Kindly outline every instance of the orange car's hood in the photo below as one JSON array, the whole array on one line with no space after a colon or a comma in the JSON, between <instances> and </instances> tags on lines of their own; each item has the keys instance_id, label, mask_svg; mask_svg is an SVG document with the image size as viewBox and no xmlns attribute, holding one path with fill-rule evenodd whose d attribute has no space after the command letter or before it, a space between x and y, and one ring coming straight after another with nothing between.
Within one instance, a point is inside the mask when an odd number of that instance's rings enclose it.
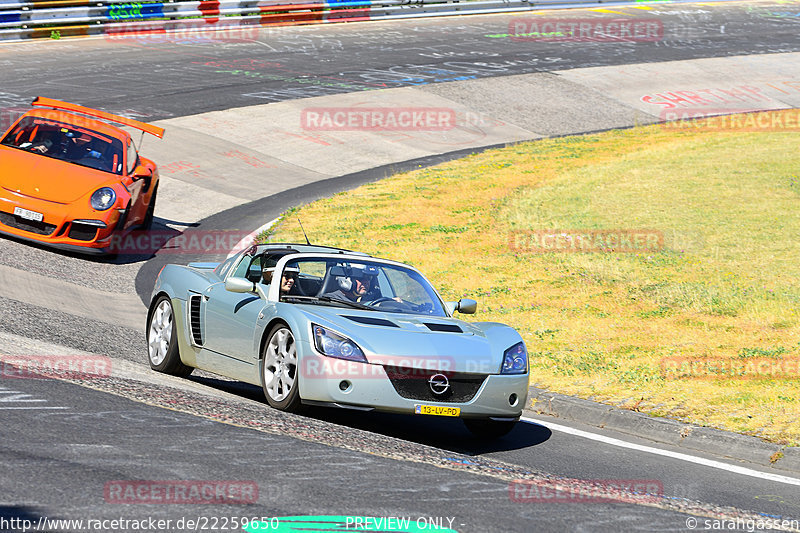
<instances>
[{"instance_id":1,"label":"orange car's hood","mask_svg":"<svg viewBox=\"0 0 800 533\"><path fill-rule=\"evenodd\" d=\"M106 183L116 181L115 175L69 163L42 155L25 152L17 149L0 146L0 186L15 192L41 199L63 203L70 203L91 192Z\"/></svg>"}]
</instances>

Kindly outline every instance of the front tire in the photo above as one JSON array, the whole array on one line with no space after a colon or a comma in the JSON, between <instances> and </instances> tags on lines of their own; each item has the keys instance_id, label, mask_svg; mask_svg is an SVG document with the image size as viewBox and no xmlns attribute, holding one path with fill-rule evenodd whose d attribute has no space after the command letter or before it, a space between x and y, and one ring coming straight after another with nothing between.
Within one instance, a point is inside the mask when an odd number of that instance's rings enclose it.
<instances>
[{"instance_id":1,"label":"front tire","mask_svg":"<svg viewBox=\"0 0 800 533\"><path fill-rule=\"evenodd\" d=\"M142 230L149 231L152 227L154 219L154 213L156 202L158 189L157 185L151 196L147 211L143 220L141 227Z\"/></svg>"},{"instance_id":2,"label":"front tire","mask_svg":"<svg viewBox=\"0 0 800 533\"><path fill-rule=\"evenodd\" d=\"M178 340L173 307L170 299L162 295L154 303L149 314L147 334L149 362L152 369L161 372L182 377L188 376L194 369L181 363L178 347Z\"/></svg>"},{"instance_id":3,"label":"front tire","mask_svg":"<svg viewBox=\"0 0 800 533\"><path fill-rule=\"evenodd\" d=\"M261 371L262 387L269 406L283 411L296 413L301 411L302 407L299 391L298 359L296 349L295 339L289 327L283 324L277 324L271 331L264 346L261 361Z\"/></svg>"},{"instance_id":4,"label":"front tire","mask_svg":"<svg viewBox=\"0 0 800 533\"><path fill-rule=\"evenodd\" d=\"M487 419L463 419L464 424L470 432L477 437L483 439L494 439L499 438L509 433L516 426L516 421L499 421Z\"/></svg>"}]
</instances>

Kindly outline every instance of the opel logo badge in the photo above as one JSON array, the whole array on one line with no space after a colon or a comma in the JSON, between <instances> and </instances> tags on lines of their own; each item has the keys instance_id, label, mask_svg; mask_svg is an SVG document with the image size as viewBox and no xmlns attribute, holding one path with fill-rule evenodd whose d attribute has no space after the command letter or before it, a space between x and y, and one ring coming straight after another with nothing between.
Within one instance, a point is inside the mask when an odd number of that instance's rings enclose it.
<instances>
[{"instance_id":1,"label":"opel logo badge","mask_svg":"<svg viewBox=\"0 0 800 533\"><path fill-rule=\"evenodd\" d=\"M433 394L437 395L441 395L445 393L449 390L450 386L448 378L442 374L435 374L429 378L428 383Z\"/></svg>"}]
</instances>

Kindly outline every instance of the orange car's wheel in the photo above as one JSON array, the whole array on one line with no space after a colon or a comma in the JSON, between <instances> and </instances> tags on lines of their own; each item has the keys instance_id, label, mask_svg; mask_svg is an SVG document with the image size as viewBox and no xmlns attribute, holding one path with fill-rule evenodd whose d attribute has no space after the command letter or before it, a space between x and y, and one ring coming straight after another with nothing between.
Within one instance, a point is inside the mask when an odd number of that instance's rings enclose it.
<instances>
[{"instance_id":1,"label":"orange car's wheel","mask_svg":"<svg viewBox=\"0 0 800 533\"><path fill-rule=\"evenodd\" d=\"M157 185L152 194L148 208L141 227L145 230L151 230L154 218L154 213L156 202L158 189Z\"/></svg>"},{"instance_id":2,"label":"orange car's wheel","mask_svg":"<svg viewBox=\"0 0 800 533\"><path fill-rule=\"evenodd\" d=\"M128 218L131 206L129 201L126 207L122 214L118 220L116 225L115 230L121 232L123 231Z\"/></svg>"}]
</instances>

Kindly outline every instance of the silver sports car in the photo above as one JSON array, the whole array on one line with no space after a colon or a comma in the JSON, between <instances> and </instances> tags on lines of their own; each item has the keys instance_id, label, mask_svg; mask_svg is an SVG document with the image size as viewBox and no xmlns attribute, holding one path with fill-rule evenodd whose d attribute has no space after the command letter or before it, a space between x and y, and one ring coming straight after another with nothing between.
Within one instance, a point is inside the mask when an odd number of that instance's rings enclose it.
<instances>
[{"instance_id":1,"label":"silver sports car","mask_svg":"<svg viewBox=\"0 0 800 533\"><path fill-rule=\"evenodd\" d=\"M156 280L147 319L147 336L150 366L157 371L186 376L195 367L262 387L270 406L295 413L305 405L324 405L361 410L376 410L422 416L459 416L474 434L485 437L498 437L512 429L526 403L528 387L527 349L519 333L507 325L489 322L466 322L453 318L453 312L475 313L476 301L467 299L445 303L419 271L405 264L339 249L301 244L271 244L252 247L218 264L194 263L187 266L166 265Z\"/></svg>"}]
</instances>

